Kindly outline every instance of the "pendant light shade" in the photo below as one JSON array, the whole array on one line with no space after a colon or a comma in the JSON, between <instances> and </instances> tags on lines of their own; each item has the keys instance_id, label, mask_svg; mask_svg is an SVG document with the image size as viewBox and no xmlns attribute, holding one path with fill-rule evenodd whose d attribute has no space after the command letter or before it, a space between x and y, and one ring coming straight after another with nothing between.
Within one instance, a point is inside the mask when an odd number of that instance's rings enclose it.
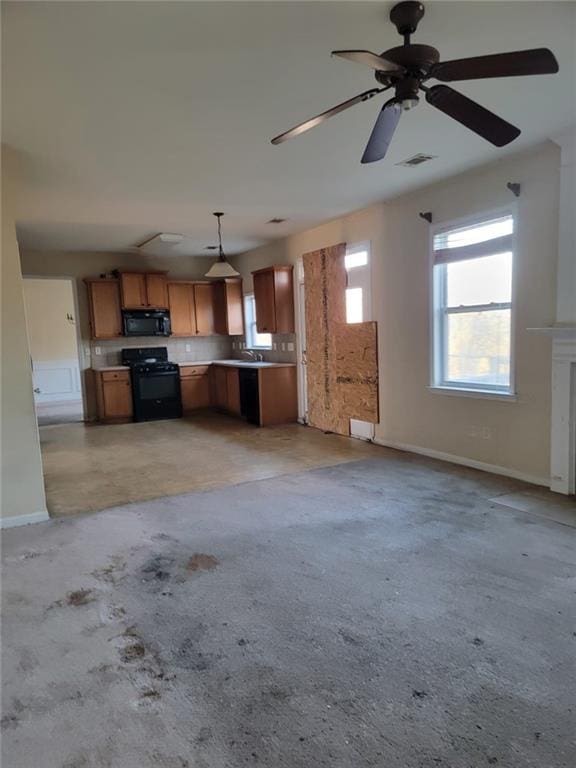
<instances>
[{"instance_id":1,"label":"pendant light shade","mask_svg":"<svg viewBox=\"0 0 576 768\"><path fill-rule=\"evenodd\" d=\"M218 224L219 252L218 259L212 266L206 274L205 277L210 278L220 278L237 277L240 273L234 269L230 263L226 260L222 245L221 228L221 218L224 214L221 212L216 212L212 215L217 216Z\"/></svg>"}]
</instances>

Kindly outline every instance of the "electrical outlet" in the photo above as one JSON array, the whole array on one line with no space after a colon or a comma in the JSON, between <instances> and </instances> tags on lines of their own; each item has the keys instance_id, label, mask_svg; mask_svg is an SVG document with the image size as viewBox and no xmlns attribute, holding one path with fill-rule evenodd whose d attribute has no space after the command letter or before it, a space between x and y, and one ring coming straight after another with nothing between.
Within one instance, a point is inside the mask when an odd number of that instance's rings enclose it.
<instances>
[{"instance_id":1,"label":"electrical outlet","mask_svg":"<svg viewBox=\"0 0 576 768\"><path fill-rule=\"evenodd\" d=\"M191 345L189 344L185 344L185 351L187 352L191 352Z\"/></svg>"},{"instance_id":2,"label":"electrical outlet","mask_svg":"<svg viewBox=\"0 0 576 768\"><path fill-rule=\"evenodd\" d=\"M293 342L288 342L287 345L287 350L293 352L295 348L295 347Z\"/></svg>"},{"instance_id":3,"label":"electrical outlet","mask_svg":"<svg viewBox=\"0 0 576 768\"><path fill-rule=\"evenodd\" d=\"M97 346L94 349L94 354L97 355L101 355L101 347Z\"/></svg>"}]
</instances>

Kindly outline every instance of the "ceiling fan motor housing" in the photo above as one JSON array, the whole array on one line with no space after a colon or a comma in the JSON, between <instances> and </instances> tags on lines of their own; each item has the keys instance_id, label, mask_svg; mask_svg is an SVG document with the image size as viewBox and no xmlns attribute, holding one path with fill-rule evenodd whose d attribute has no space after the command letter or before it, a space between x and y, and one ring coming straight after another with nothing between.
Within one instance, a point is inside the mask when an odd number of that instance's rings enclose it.
<instances>
[{"instance_id":1,"label":"ceiling fan motor housing","mask_svg":"<svg viewBox=\"0 0 576 768\"><path fill-rule=\"evenodd\" d=\"M413 34L416 30L419 22L424 15L425 9L423 4L414 0L407 0L399 3L393 7L390 13L390 20L397 28L398 32L402 35Z\"/></svg>"}]
</instances>

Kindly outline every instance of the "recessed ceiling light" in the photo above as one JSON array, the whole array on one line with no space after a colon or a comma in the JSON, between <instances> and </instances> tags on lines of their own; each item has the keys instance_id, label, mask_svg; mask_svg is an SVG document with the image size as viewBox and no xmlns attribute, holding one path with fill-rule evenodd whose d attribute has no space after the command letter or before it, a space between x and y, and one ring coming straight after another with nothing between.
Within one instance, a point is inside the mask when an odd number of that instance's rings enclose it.
<instances>
[{"instance_id":1,"label":"recessed ceiling light","mask_svg":"<svg viewBox=\"0 0 576 768\"><path fill-rule=\"evenodd\" d=\"M283 223L288 220L285 218L283 218L275 217L271 219L266 223L273 224L279 224Z\"/></svg>"},{"instance_id":2,"label":"recessed ceiling light","mask_svg":"<svg viewBox=\"0 0 576 768\"><path fill-rule=\"evenodd\" d=\"M428 154L419 153L401 162L394 164L398 166L414 167L431 160L436 158L437 156L428 155Z\"/></svg>"}]
</instances>

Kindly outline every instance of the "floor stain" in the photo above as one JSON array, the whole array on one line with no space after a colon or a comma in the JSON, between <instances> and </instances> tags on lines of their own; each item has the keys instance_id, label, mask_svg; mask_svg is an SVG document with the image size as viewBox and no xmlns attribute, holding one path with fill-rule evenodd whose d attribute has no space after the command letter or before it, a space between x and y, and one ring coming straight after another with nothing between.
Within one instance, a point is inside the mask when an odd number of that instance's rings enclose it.
<instances>
[{"instance_id":1,"label":"floor stain","mask_svg":"<svg viewBox=\"0 0 576 768\"><path fill-rule=\"evenodd\" d=\"M114 584L116 584L122 576L122 572L126 569L126 563L120 556L112 556L110 564L94 570L91 575L95 578L99 580Z\"/></svg>"},{"instance_id":2,"label":"floor stain","mask_svg":"<svg viewBox=\"0 0 576 768\"><path fill-rule=\"evenodd\" d=\"M156 555L149 560L142 568L141 571L144 581L165 581L169 579L171 575L171 568L174 563L174 557L160 555Z\"/></svg>"},{"instance_id":3,"label":"floor stain","mask_svg":"<svg viewBox=\"0 0 576 768\"><path fill-rule=\"evenodd\" d=\"M219 564L219 560L212 555L201 553L196 553L189 558L186 568L189 572L206 571L216 568Z\"/></svg>"},{"instance_id":4,"label":"floor stain","mask_svg":"<svg viewBox=\"0 0 576 768\"><path fill-rule=\"evenodd\" d=\"M84 606L94 601L96 598L92 589L80 589L69 592L66 597L66 603L68 606L77 607Z\"/></svg>"}]
</instances>

